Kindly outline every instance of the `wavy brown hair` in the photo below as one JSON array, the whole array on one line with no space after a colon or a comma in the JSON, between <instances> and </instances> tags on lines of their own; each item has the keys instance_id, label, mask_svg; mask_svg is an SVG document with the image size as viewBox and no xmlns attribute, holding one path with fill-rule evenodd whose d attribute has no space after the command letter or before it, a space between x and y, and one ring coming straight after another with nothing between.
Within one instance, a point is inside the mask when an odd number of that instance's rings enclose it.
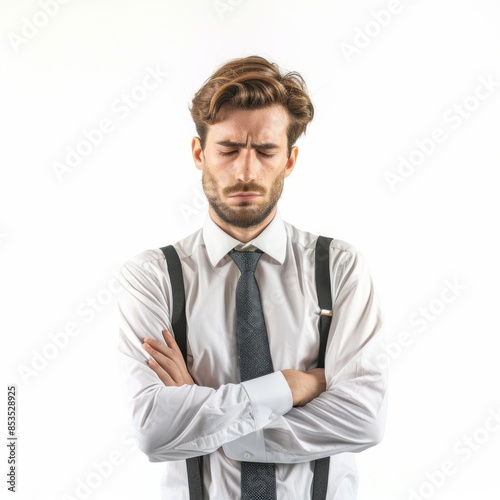
<instances>
[{"instance_id":1,"label":"wavy brown hair","mask_svg":"<svg viewBox=\"0 0 500 500\"><path fill-rule=\"evenodd\" d=\"M313 118L314 110L303 78L296 72L283 73L278 66L259 56L251 56L231 60L215 71L194 96L190 110L203 148L204 148L208 126L216 122L218 111L225 105L238 109L258 109L277 104L284 106L289 116L287 135L289 156L292 147Z\"/></svg>"}]
</instances>

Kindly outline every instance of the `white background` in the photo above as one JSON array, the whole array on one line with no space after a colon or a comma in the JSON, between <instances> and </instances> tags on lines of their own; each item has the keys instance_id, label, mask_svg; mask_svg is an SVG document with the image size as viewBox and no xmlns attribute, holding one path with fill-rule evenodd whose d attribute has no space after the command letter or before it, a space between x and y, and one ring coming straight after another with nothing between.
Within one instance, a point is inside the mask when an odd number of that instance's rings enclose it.
<instances>
[{"instance_id":1,"label":"white background","mask_svg":"<svg viewBox=\"0 0 500 500\"><path fill-rule=\"evenodd\" d=\"M0 4L1 166L0 193L0 284L2 348L2 425L6 426L7 384L18 384L18 499L41 500L158 498L162 464L151 464L129 441L125 400L117 362L116 282L113 277L122 263L143 250L172 243L198 229L206 215L200 192L200 176L190 158L190 140L195 133L187 107L194 93L218 65L234 57L259 54L305 76L317 114L300 146L299 164L286 184L280 207L284 219L305 230L346 240L360 248L368 261L384 308L390 367L390 407L384 443L359 455L360 500L499 499L500 427L490 415L500 413L498 346L499 277L498 256L500 89L500 5L497 0L323 1L205 0L73 0L43 8L43 1L2 0ZM54 167L106 118L113 128L76 166L57 176ZM418 149L415 141L427 141L439 127L445 140L412 157L419 165L392 188L385 176ZM137 90L149 70L164 74L154 90ZM7 447L2 453L2 491L6 491ZM134 108L119 103L125 94L135 95ZM98 473L95 465L113 459L114 466ZM62 333L73 326L77 328L72 337ZM432 474L445 466L448 475ZM492 82L488 93L480 80ZM455 106L466 107L461 119ZM89 312L92 299L99 311Z\"/></svg>"}]
</instances>

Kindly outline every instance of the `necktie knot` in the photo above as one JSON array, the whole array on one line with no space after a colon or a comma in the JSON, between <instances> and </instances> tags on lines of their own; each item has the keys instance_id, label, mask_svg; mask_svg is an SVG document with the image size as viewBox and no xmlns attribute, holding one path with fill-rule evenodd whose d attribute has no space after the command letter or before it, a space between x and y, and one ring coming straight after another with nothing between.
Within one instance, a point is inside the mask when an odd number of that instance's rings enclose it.
<instances>
[{"instance_id":1,"label":"necktie knot","mask_svg":"<svg viewBox=\"0 0 500 500\"><path fill-rule=\"evenodd\" d=\"M231 257L238 267L241 273L246 272L255 272L257 264L262 254L262 251L258 250L250 252L251 251L238 251L233 249L229 253L230 257Z\"/></svg>"}]
</instances>

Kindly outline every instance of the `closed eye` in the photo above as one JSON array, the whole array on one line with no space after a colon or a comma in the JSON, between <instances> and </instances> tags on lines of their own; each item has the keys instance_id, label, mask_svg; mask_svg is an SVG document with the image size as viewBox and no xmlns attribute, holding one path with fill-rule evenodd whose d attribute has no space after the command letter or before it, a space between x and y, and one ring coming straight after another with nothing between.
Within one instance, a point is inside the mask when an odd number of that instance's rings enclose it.
<instances>
[{"instance_id":1,"label":"closed eye","mask_svg":"<svg viewBox=\"0 0 500 500\"><path fill-rule=\"evenodd\" d=\"M230 151L219 151L219 154L222 156L230 156L234 155L238 153L238 150L234 150ZM275 156L277 154L273 153L267 153L262 151L258 151L258 154L263 157L267 158L271 158Z\"/></svg>"}]
</instances>

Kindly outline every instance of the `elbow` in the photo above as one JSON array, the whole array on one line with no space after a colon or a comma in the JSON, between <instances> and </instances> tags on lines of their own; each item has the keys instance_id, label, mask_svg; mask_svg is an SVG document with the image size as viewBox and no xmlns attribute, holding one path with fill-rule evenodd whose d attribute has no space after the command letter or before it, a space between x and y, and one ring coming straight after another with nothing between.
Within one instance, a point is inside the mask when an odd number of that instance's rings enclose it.
<instances>
[{"instance_id":1,"label":"elbow","mask_svg":"<svg viewBox=\"0 0 500 500\"><path fill-rule=\"evenodd\" d=\"M162 453L162 448L158 440L154 438L150 432L147 432L142 429L138 429L134 428L133 432L136 442L137 446L141 452L145 454L151 462L156 462L167 461L166 457Z\"/></svg>"},{"instance_id":2,"label":"elbow","mask_svg":"<svg viewBox=\"0 0 500 500\"><path fill-rule=\"evenodd\" d=\"M380 444L383 439L385 431L385 423L383 419L376 417L367 417L366 415L361 418L356 419L355 424L349 428L349 432L344 435L344 443L347 447L346 449L342 449L342 451L351 451L357 453L361 452L376 445Z\"/></svg>"},{"instance_id":3,"label":"elbow","mask_svg":"<svg viewBox=\"0 0 500 500\"><path fill-rule=\"evenodd\" d=\"M178 448L186 439L186 430L189 420L181 409L181 404L164 395L165 389L156 387L152 390L144 391L136 396L132 401L132 433L140 451L146 455L151 462L164 462L181 460L191 457L194 453ZM179 399L184 400L184 395Z\"/></svg>"},{"instance_id":4,"label":"elbow","mask_svg":"<svg viewBox=\"0 0 500 500\"><path fill-rule=\"evenodd\" d=\"M365 421L364 435L365 439L365 449L380 444L383 439L385 434L386 420L387 408L386 399L385 396L377 412L371 413L368 416Z\"/></svg>"},{"instance_id":5,"label":"elbow","mask_svg":"<svg viewBox=\"0 0 500 500\"><path fill-rule=\"evenodd\" d=\"M175 445L169 437L167 432L163 432L155 426L149 423L145 425L140 425L134 423L132 431L138 449L147 456L150 462L164 462L178 460L181 458L175 449ZM164 431L164 427L160 428Z\"/></svg>"},{"instance_id":6,"label":"elbow","mask_svg":"<svg viewBox=\"0 0 500 500\"><path fill-rule=\"evenodd\" d=\"M385 419L377 418L370 424L366 434L367 440L367 448L370 447L375 446L381 443L383 439L385 432Z\"/></svg>"},{"instance_id":7,"label":"elbow","mask_svg":"<svg viewBox=\"0 0 500 500\"><path fill-rule=\"evenodd\" d=\"M161 410L156 403L155 397L146 398L144 396L135 400L132 405L132 434L136 442L138 449L148 457L149 461L154 462L166 461L176 459L169 456L169 449L174 448L173 437L169 432L170 425L166 425L167 417Z\"/></svg>"}]
</instances>

